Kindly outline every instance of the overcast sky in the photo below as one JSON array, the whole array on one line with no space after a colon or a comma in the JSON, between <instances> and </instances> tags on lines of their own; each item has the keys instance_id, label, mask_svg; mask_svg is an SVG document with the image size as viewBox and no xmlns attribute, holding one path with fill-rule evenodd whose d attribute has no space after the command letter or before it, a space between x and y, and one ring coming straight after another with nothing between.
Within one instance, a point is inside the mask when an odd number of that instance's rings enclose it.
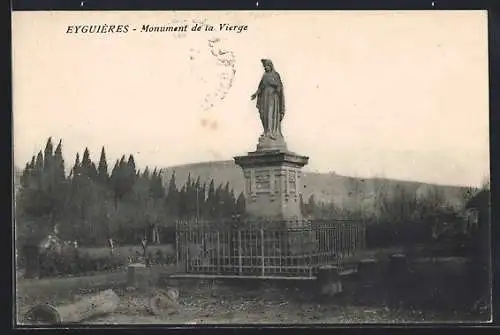
<instances>
[{"instance_id":1,"label":"overcast sky","mask_svg":"<svg viewBox=\"0 0 500 335\"><path fill-rule=\"evenodd\" d=\"M138 166L168 166L202 161L228 159L254 150L261 128L255 104L250 98L262 76L261 58L271 58L284 83L287 108L283 126L289 150L311 157L307 170L357 176L381 176L445 184L479 185L489 173L487 22L486 12L421 11L417 12L241 12L231 13L197 12L13 12L14 162L21 167L43 147L47 138L62 139L66 165L73 165L75 154L87 147L96 161L103 144L106 149L110 166L123 154L133 153ZM140 33L143 24L191 24L196 21L215 25L217 30L220 23L248 25L248 31L234 32ZM77 24L129 24L129 34L66 34L67 26ZM221 41L209 43L215 37Z\"/></svg>"}]
</instances>

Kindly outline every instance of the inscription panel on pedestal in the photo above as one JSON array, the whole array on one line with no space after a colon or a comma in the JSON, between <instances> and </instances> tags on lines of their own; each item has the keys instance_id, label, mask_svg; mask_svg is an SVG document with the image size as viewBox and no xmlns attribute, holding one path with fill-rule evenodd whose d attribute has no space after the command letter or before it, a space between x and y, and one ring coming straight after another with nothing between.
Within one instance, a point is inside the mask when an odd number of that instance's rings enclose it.
<instances>
[{"instance_id":1,"label":"inscription panel on pedestal","mask_svg":"<svg viewBox=\"0 0 500 335\"><path fill-rule=\"evenodd\" d=\"M271 188L270 173L270 171L266 170L259 170L255 172L255 180L256 192L261 193L269 193Z\"/></svg>"}]
</instances>

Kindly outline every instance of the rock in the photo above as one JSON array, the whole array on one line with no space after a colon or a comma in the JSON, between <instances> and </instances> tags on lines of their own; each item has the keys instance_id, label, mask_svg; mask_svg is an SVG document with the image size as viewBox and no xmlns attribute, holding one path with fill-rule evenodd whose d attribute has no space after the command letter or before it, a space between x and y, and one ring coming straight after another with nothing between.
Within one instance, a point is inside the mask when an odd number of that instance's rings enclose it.
<instances>
[{"instance_id":1,"label":"rock","mask_svg":"<svg viewBox=\"0 0 500 335\"><path fill-rule=\"evenodd\" d=\"M150 297L149 302L148 310L151 314L156 315L160 315L165 313L169 314L177 312L180 306L178 302L179 295L179 291L175 288L169 288L165 290L160 290L156 292Z\"/></svg>"}]
</instances>

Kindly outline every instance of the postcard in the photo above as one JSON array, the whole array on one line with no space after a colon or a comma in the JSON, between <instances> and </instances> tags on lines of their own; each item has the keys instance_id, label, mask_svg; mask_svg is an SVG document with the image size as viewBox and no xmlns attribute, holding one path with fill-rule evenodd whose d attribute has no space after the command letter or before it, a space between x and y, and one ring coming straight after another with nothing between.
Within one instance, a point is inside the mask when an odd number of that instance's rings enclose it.
<instances>
[{"instance_id":1,"label":"postcard","mask_svg":"<svg viewBox=\"0 0 500 335\"><path fill-rule=\"evenodd\" d=\"M491 322L491 305L488 60L487 11L20 11L12 13L13 139L15 202L16 300L14 305L17 325L238 324L258 325L471 322Z\"/></svg>"}]
</instances>

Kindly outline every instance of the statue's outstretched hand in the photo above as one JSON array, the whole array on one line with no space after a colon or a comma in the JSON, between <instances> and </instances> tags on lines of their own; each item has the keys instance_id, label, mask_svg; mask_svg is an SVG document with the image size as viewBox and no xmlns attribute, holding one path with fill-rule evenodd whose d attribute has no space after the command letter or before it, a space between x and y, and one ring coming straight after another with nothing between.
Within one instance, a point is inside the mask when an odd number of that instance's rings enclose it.
<instances>
[{"instance_id":1,"label":"statue's outstretched hand","mask_svg":"<svg viewBox=\"0 0 500 335\"><path fill-rule=\"evenodd\" d=\"M253 100L257 97L257 93L255 93L251 95L251 100Z\"/></svg>"}]
</instances>

